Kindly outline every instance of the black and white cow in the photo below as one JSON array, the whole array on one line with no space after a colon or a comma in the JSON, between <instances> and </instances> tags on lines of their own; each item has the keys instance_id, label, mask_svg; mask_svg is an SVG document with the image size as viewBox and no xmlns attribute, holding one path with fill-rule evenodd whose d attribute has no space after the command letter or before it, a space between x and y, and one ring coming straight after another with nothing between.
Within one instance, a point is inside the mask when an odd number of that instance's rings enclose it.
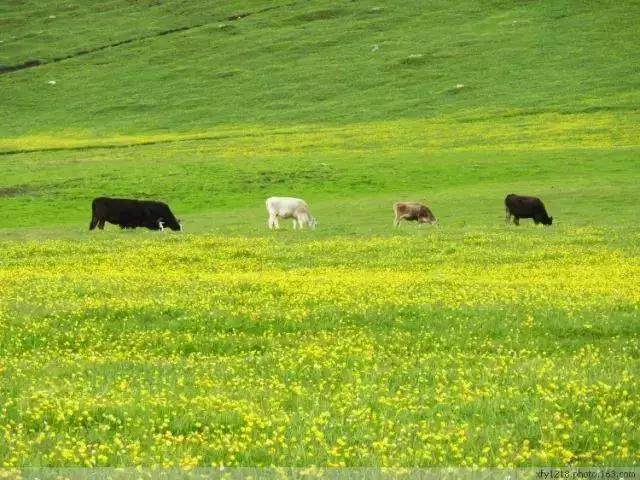
<instances>
[{"instance_id":1,"label":"black and white cow","mask_svg":"<svg viewBox=\"0 0 640 480\"><path fill-rule=\"evenodd\" d=\"M164 230L165 226L175 231L182 231L182 224L173 214L168 205L162 202L143 200L121 199L100 197L93 200L92 205L92 217L89 228L91 230L98 228L103 230L105 222L118 225L123 229L130 228L144 227L153 230Z\"/></svg>"}]
</instances>

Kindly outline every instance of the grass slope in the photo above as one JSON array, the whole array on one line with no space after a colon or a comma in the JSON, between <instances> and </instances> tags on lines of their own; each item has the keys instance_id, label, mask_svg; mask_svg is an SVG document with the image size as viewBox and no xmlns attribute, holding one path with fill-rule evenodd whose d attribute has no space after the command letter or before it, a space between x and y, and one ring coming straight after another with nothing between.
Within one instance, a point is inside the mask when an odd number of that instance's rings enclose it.
<instances>
[{"instance_id":1,"label":"grass slope","mask_svg":"<svg viewBox=\"0 0 640 480\"><path fill-rule=\"evenodd\" d=\"M474 115L607 112L616 119L637 118L639 79L633 62L640 10L637 2L599 2L597 7L579 2L533 2L521 4L494 1L432 2L404 2L383 6L371 1L345 2L307 1L275 4L264 2L173 2L166 4L114 1L95 6L38 1L29 8L6 3L1 63L10 65L34 58L45 61L139 37L150 37L42 67L2 76L2 103L8 114L2 123L3 136L18 137L28 134L61 133L93 137L149 132L199 132L218 125L327 123L338 124L395 119ZM194 25L190 30L152 37L160 31ZM272 9L236 20L227 20L233 14ZM53 78L55 87L45 83Z\"/></svg>"},{"instance_id":2,"label":"grass slope","mask_svg":"<svg viewBox=\"0 0 640 480\"><path fill-rule=\"evenodd\" d=\"M334 209L334 199L375 204L409 196L436 202L437 210L459 222L493 222L503 196L510 191L577 197L586 209L593 199L599 222L633 202L611 201L613 193L591 192L611 188L620 180L619 198L637 199L634 189L628 187L636 172L639 84L632 58L640 10L635 2L601 2L596 9L578 2L513 3L509 2L429 2L406 2L382 6L372 2L292 2L284 5L261 2L104 2L97 5L37 1L18 5L6 2L0 64L14 65L33 58L47 63L66 56L71 58L0 76L0 100L6 111L0 130L0 164L3 174L0 190L0 228L85 223L89 200L97 195L154 196L168 201L197 228L200 217L227 223L215 213L240 207L254 220L266 194L290 193L309 198L322 212ZM464 203L443 211L460 192L478 196L489 207L478 214ZM362 220L376 222L381 212L374 207Z\"/></svg>"},{"instance_id":3,"label":"grass slope","mask_svg":"<svg viewBox=\"0 0 640 480\"><path fill-rule=\"evenodd\" d=\"M129 149L46 153L47 161L31 159L33 153L0 157L3 170L13 185L5 190L0 227L37 226L44 227L66 223L77 232L88 229L91 198L101 195L162 199L169 201L177 215L185 217L187 231L196 232L234 229L238 233L263 232L266 224L265 198L271 195L294 193L308 199L321 225L316 235L328 235L348 231L388 233L392 218L391 205L396 199L413 198L428 201L441 221L443 228L465 226L498 226L502 224L504 194L511 192L532 192L542 195L559 225L619 225L633 222L639 197L636 179L638 148L541 150L536 152L502 151L439 151L428 153L345 151L339 149L310 153L275 153L219 154L215 143L196 142L171 146L136 147L138 160L133 163Z\"/></svg>"}]
</instances>

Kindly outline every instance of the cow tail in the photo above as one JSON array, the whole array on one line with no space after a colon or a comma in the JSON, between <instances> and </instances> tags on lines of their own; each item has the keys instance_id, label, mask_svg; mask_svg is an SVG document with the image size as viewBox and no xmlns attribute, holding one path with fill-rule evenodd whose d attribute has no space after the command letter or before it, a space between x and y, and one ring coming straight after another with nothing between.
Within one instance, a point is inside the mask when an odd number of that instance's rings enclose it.
<instances>
[{"instance_id":1,"label":"cow tail","mask_svg":"<svg viewBox=\"0 0 640 480\"><path fill-rule=\"evenodd\" d=\"M93 230L95 227L97 223L96 212L96 202L95 198L92 202L92 217L90 221L89 230Z\"/></svg>"}]
</instances>

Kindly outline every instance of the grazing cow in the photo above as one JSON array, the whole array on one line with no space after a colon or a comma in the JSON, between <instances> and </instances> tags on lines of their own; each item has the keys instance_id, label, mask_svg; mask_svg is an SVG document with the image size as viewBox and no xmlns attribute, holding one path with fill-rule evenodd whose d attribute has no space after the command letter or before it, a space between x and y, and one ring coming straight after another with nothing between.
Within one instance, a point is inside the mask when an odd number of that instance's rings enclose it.
<instances>
[{"instance_id":1,"label":"grazing cow","mask_svg":"<svg viewBox=\"0 0 640 480\"><path fill-rule=\"evenodd\" d=\"M304 200L296 198L286 197L271 197L266 200L266 205L269 216L268 225L270 229L279 228L278 218L284 219L293 218L293 229L299 228L302 229L306 223L311 229L315 229L317 223L315 218L310 214L308 205Z\"/></svg>"},{"instance_id":2,"label":"grazing cow","mask_svg":"<svg viewBox=\"0 0 640 480\"><path fill-rule=\"evenodd\" d=\"M541 223L548 226L552 224L553 218L548 216L544 205L540 199L536 197L526 196L522 196L514 194L508 194L505 199L506 215L505 222L508 223L513 215L513 223L518 226L520 218L532 218L536 224Z\"/></svg>"},{"instance_id":3,"label":"grazing cow","mask_svg":"<svg viewBox=\"0 0 640 480\"><path fill-rule=\"evenodd\" d=\"M416 221L420 224L426 223L431 224L435 224L437 221L430 209L424 204L413 202L397 202L393 205L395 216L394 225L398 227L402 219L409 221Z\"/></svg>"},{"instance_id":4,"label":"grazing cow","mask_svg":"<svg viewBox=\"0 0 640 480\"><path fill-rule=\"evenodd\" d=\"M101 197L93 200L92 205L92 218L88 229L93 230L97 227L102 230L106 222L118 225L123 229L143 227L153 230L164 230L165 225L175 231L182 231L182 224L173 214L167 204L155 201L122 199Z\"/></svg>"}]
</instances>

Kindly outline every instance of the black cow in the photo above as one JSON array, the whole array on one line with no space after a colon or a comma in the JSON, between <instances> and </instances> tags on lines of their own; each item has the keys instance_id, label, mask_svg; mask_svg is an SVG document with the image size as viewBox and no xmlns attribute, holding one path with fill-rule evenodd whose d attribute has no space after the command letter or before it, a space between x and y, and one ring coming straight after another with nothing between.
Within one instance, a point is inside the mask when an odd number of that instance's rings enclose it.
<instances>
[{"instance_id":1,"label":"black cow","mask_svg":"<svg viewBox=\"0 0 640 480\"><path fill-rule=\"evenodd\" d=\"M553 217L549 217L541 200L536 197L526 196L522 196L514 194L510 194L505 197L506 216L505 221L508 223L513 215L513 221L515 225L519 225L519 218L532 218L536 224L541 223L548 226L552 224Z\"/></svg>"},{"instance_id":2,"label":"black cow","mask_svg":"<svg viewBox=\"0 0 640 480\"><path fill-rule=\"evenodd\" d=\"M167 204L155 201L123 199L118 199L101 197L93 200L92 205L92 217L89 228L91 231L97 227L102 230L106 221L107 222L118 225L123 229L130 228L144 227L153 230L164 230L165 225L175 231L182 231L182 226L179 220L175 218Z\"/></svg>"}]
</instances>

